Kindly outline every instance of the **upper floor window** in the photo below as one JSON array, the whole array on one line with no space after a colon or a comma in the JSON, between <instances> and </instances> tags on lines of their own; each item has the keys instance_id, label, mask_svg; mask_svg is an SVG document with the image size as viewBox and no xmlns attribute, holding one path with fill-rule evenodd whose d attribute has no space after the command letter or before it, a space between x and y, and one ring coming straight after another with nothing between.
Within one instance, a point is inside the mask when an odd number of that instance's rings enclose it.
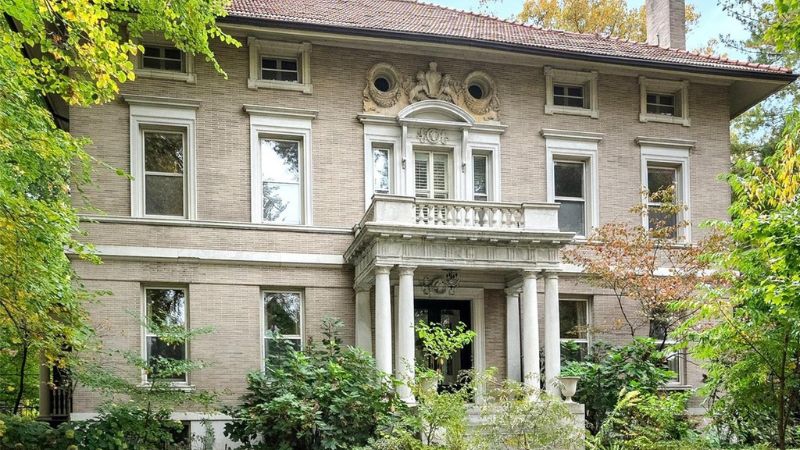
<instances>
[{"instance_id":1,"label":"upper floor window","mask_svg":"<svg viewBox=\"0 0 800 450\"><path fill-rule=\"evenodd\" d=\"M641 103L640 122L659 122L679 124L690 127L690 120L688 116L688 82L684 81L656 80L640 76L640 89Z\"/></svg>"},{"instance_id":2,"label":"upper floor window","mask_svg":"<svg viewBox=\"0 0 800 450\"><path fill-rule=\"evenodd\" d=\"M250 67L248 85L249 89L267 88L300 91L307 94L312 94L310 63L311 43L296 43L261 40L251 37L248 39Z\"/></svg>"},{"instance_id":3,"label":"upper floor window","mask_svg":"<svg viewBox=\"0 0 800 450\"><path fill-rule=\"evenodd\" d=\"M147 287L145 291L146 326L145 331L145 352L146 360L150 366L152 377L164 379L174 382L187 383L187 374L166 373L160 374L158 369L167 366L169 361L181 361L186 359L187 350L186 343L165 342L156 331L169 332L170 328L178 327L186 329L187 325L187 303L186 290L182 288L169 288Z\"/></svg>"},{"instance_id":4,"label":"upper floor window","mask_svg":"<svg viewBox=\"0 0 800 450\"><path fill-rule=\"evenodd\" d=\"M194 169L195 165L194 150L196 112L199 102L189 100L123 95L124 99L130 106L131 196L131 213L132 217L181 218L195 219L196 215L196 195Z\"/></svg>"},{"instance_id":5,"label":"upper floor window","mask_svg":"<svg viewBox=\"0 0 800 450\"><path fill-rule=\"evenodd\" d=\"M559 316L560 336L562 344L562 352L566 360L571 361L581 361L588 354L589 346L590 304L589 299L581 298L564 298L559 301Z\"/></svg>"},{"instance_id":6,"label":"upper floor window","mask_svg":"<svg viewBox=\"0 0 800 450\"><path fill-rule=\"evenodd\" d=\"M452 174L450 153L429 151L415 151L415 193L416 197L424 198L447 199L451 198Z\"/></svg>"},{"instance_id":7,"label":"upper floor window","mask_svg":"<svg viewBox=\"0 0 800 450\"><path fill-rule=\"evenodd\" d=\"M688 384L687 375L687 355L685 349L675 348L677 342L669 337L667 326L660 321L651 319L650 324L649 337L655 340L657 345L662 345L667 350L666 361L666 368L672 372L672 376L668 381L668 387L685 386Z\"/></svg>"},{"instance_id":8,"label":"upper floor window","mask_svg":"<svg viewBox=\"0 0 800 450\"><path fill-rule=\"evenodd\" d=\"M302 348L302 293L298 291L277 291L263 291L264 323L264 356L266 361L268 356L277 354L288 347L298 350ZM281 338L286 346L276 342L276 338Z\"/></svg>"},{"instance_id":9,"label":"upper floor window","mask_svg":"<svg viewBox=\"0 0 800 450\"><path fill-rule=\"evenodd\" d=\"M689 161L690 150L695 142L675 139L637 137L637 141L641 147L642 166L641 170L642 188L642 202L646 207L642 225L649 230L659 230L658 237L678 240L689 242L691 229L688 225L690 221L690 192Z\"/></svg>"},{"instance_id":10,"label":"upper floor window","mask_svg":"<svg viewBox=\"0 0 800 450\"><path fill-rule=\"evenodd\" d=\"M679 219L677 212L671 211L664 211L664 200L663 195L667 192L673 192L675 197L673 201L676 205L679 201L679 188L678 183L679 167L673 166L660 165L656 163L649 163L647 169L647 189L648 193L647 200L648 229L653 230L666 230L668 238L676 239L678 230L677 227Z\"/></svg>"},{"instance_id":11,"label":"upper floor window","mask_svg":"<svg viewBox=\"0 0 800 450\"><path fill-rule=\"evenodd\" d=\"M262 213L263 222L277 222L291 224L297 224L302 223L303 204L303 196L301 180L302 172L302 165L300 149L301 145L301 140L271 138L262 138L261 143Z\"/></svg>"},{"instance_id":12,"label":"upper floor window","mask_svg":"<svg viewBox=\"0 0 800 450\"><path fill-rule=\"evenodd\" d=\"M373 143L372 147L373 155L373 192L377 194L390 194L392 191L392 186L393 182L392 177L393 170L392 165L392 145L384 143Z\"/></svg>"},{"instance_id":13,"label":"upper floor window","mask_svg":"<svg viewBox=\"0 0 800 450\"><path fill-rule=\"evenodd\" d=\"M480 201L488 201L490 198L490 191L492 184L491 159L488 154L473 154L473 200Z\"/></svg>"},{"instance_id":14,"label":"upper floor window","mask_svg":"<svg viewBox=\"0 0 800 450\"><path fill-rule=\"evenodd\" d=\"M555 161L553 170L554 174L554 200L560 204L559 213L559 226L561 231L573 232L581 236L586 236L586 204L585 181L585 163L581 161L566 161Z\"/></svg>"},{"instance_id":15,"label":"upper floor window","mask_svg":"<svg viewBox=\"0 0 800 450\"><path fill-rule=\"evenodd\" d=\"M178 72L185 72L184 61L184 53L180 50L174 47L150 45L144 45L144 51L142 57L142 67L148 69L162 70Z\"/></svg>"},{"instance_id":16,"label":"upper floor window","mask_svg":"<svg viewBox=\"0 0 800 450\"><path fill-rule=\"evenodd\" d=\"M587 116L594 118L599 118L597 87L598 72L588 72L557 69L545 67L546 96L545 109L545 114L567 114Z\"/></svg>"}]
</instances>

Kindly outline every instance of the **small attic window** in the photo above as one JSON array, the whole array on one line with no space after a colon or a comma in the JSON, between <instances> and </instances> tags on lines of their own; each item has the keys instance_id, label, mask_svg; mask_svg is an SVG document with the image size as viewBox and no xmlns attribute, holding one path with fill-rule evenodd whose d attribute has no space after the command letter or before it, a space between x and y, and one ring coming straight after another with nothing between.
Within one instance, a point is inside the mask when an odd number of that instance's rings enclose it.
<instances>
[{"instance_id":1,"label":"small attic window","mask_svg":"<svg viewBox=\"0 0 800 450\"><path fill-rule=\"evenodd\" d=\"M598 73L594 72L575 71L545 67L546 96L545 109L545 114L565 114L585 116L595 118L599 117L597 85Z\"/></svg>"},{"instance_id":2,"label":"small attic window","mask_svg":"<svg viewBox=\"0 0 800 450\"><path fill-rule=\"evenodd\" d=\"M688 81L659 80L640 77L641 104L640 117L640 122L656 122L678 124L685 126L690 126L690 119L688 115Z\"/></svg>"}]
</instances>

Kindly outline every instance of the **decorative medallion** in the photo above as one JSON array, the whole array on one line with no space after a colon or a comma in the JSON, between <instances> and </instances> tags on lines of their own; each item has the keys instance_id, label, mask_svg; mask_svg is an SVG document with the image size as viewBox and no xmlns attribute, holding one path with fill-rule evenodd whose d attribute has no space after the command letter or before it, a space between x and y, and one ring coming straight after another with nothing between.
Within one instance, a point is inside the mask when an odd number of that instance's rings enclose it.
<instances>
[{"instance_id":1,"label":"decorative medallion","mask_svg":"<svg viewBox=\"0 0 800 450\"><path fill-rule=\"evenodd\" d=\"M445 131L441 129L433 128L422 128L418 130L417 135L418 140L423 143L434 144L438 144L442 145L447 144L448 138Z\"/></svg>"}]
</instances>

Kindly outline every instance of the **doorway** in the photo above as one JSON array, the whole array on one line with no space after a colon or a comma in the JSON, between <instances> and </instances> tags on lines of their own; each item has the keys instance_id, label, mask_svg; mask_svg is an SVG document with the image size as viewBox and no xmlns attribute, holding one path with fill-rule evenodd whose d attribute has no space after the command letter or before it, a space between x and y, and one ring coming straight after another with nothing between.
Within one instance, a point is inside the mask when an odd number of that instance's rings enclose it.
<instances>
[{"instance_id":1,"label":"doorway","mask_svg":"<svg viewBox=\"0 0 800 450\"><path fill-rule=\"evenodd\" d=\"M467 300L415 300L414 310L415 316L415 324L422 320L426 323L437 323L449 328L455 328L459 322L463 322L468 329L473 329L472 320L471 302ZM440 384L440 389L453 389L462 384L464 380L458 377L464 371L470 371L473 367L473 344L471 343L454 354L442 369L443 379ZM417 365L433 369L437 369L435 361L430 360L424 356L420 339L415 337L415 352Z\"/></svg>"}]
</instances>

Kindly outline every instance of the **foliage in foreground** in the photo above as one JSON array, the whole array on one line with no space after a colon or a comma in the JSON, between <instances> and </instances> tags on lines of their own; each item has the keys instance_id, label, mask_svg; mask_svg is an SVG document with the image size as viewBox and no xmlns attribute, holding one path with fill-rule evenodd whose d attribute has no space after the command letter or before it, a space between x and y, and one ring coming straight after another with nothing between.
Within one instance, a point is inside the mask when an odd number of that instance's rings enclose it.
<instances>
[{"instance_id":1,"label":"foliage in foreground","mask_svg":"<svg viewBox=\"0 0 800 450\"><path fill-rule=\"evenodd\" d=\"M575 397L576 402L585 404L589 428L596 432L616 406L619 394L622 390L637 391L647 394L653 394L670 379L673 374L666 367L666 354L659 350L655 341L649 338L637 338L629 344L616 348L600 342L594 345L592 350L582 362L571 362L565 368L565 372L581 377Z\"/></svg>"},{"instance_id":2,"label":"foliage in foreground","mask_svg":"<svg viewBox=\"0 0 800 450\"><path fill-rule=\"evenodd\" d=\"M381 427L387 426L405 405L397 397L389 380L376 367L373 359L360 349L351 347L343 348L339 336L342 321L326 319L323 324L324 339L321 344L310 342L303 351L295 351L284 342L271 343L266 371L253 373L248 376L248 392L244 397L242 405L227 412L234 418L225 428L225 435L241 443L245 449L281 450L350 449L365 445Z\"/></svg>"}]
</instances>

